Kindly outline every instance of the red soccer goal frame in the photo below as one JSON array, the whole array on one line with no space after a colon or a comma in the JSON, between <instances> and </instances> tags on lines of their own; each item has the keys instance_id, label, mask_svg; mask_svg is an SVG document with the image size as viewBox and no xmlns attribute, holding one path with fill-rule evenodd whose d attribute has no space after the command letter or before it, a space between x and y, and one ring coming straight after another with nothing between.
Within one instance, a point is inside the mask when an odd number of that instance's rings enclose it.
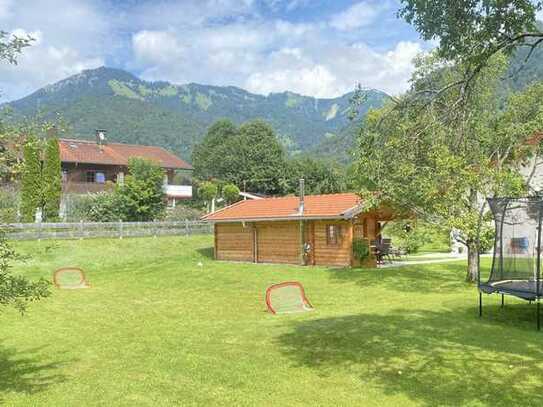
<instances>
[{"instance_id":1,"label":"red soccer goal frame","mask_svg":"<svg viewBox=\"0 0 543 407\"><path fill-rule=\"evenodd\" d=\"M65 267L58 269L54 272L53 277L53 283L56 287L61 289L64 288L90 288L90 285L87 280L85 274L83 270L77 267ZM59 276L64 272L69 271L67 270L71 270L79 272L80 276L79 286L75 285L72 287L66 287L62 285L59 281Z\"/></svg>"},{"instance_id":2,"label":"red soccer goal frame","mask_svg":"<svg viewBox=\"0 0 543 407\"><path fill-rule=\"evenodd\" d=\"M271 303L271 294L274 289L278 289L283 287L292 286L299 288L302 300L305 304L311 308L313 308L312 304L310 303L305 294L305 291L301 283L296 281L288 281L269 286L266 291L266 304L269 311L274 314L277 314L273 307Z\"/></svg>"}]
</instances>

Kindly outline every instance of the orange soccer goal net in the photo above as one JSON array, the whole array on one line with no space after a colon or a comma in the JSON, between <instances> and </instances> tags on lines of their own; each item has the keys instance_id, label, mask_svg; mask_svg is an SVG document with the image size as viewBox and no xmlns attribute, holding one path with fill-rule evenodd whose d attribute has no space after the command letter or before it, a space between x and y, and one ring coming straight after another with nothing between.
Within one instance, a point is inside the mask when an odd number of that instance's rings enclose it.
<instances>
[{"instance_id":1,"label":"orange soccer goal net","mask_svg":"<svg viewBox=\"0 0 543 407\"><path fill-rule=\"evenodd\" d=\"M279 314L303 312L314 310L312 306L306 297L303 286L298 282L285 282L273 285L268 288L266 292L266 303L269 311L275 314Z\"/></svg>"},{"instance_id":2,"label":"orange soccer goal net","mask_svg":"<svg viewBox=\"0 0 543 407\"><path fill-rule=\"evenodd\" d=\"M58 288L66 289L70 289L89 288L90 285L86 279L84 272L80 268L72 267L65 267L67 268L62 268L55 271L53 278L54 285Z\"/></svg>"}]
</instances>

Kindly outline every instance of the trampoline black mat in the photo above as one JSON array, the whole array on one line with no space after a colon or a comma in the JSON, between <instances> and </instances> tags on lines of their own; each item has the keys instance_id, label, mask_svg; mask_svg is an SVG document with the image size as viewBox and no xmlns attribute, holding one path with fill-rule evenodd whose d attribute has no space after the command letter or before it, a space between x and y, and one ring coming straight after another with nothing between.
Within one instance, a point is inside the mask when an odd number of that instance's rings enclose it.
<instances>
[{"instance_id":1,"label":"trampoline black mat","mask_svg":"<svg viewBox=\"0 0 543 407\"><path fill-rule=\"evenodd\" d=\"M480 290L488 294L494 293L498 293L512 295L527 300L533 300L537 298L538 294L537 285L536 281L530 280L505 280L501 281L494 281L479 285ZM543 297L543 282L539 282L539 297Z\"/></svg>"}]
</instances>

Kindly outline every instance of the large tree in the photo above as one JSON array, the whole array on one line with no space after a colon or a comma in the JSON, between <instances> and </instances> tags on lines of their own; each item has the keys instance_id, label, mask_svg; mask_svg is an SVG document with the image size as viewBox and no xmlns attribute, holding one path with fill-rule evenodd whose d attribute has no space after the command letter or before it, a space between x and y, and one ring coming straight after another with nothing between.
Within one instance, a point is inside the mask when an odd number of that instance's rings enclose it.
<instances>
[{"instance_id":1,"label":"large tree","mask_svg":"<svg viewBox=\"0 0 543 407\"><path fill-rule=\"evenodd\" d=\"M302 156L290 159L286 168L286 193L297 193L298 189L299 179L303 178L305 181L306 194L327 194L347 191L346 178L343 168L334 163L320 159L316 159L309 156Z\"/></svg>"},{"instance_id":2,"label":"large tree","mask_svg":"<svg viewBox=\"0 0 543 407\"><path fill-rule=\"evenodd\" d=\"M27 303L33 301L38 300L49 295L49 283L43 279L35 282L30 281L23 276L13 274L11 271L11 264L18 256L8 244L3 230L0 230L0 307L7 306L13 306L21 312L25 311ZM23 48L30 45L31 38L27 38L9 37L6 32L0 30L0 61L6 61L12 64L16 64L16 58ZM5 126L0 126L3 130L1 140L4 148L0 149L0 161L2 165L2 177L6 180L13 180L12 176L19 173L19 165L18 160L14 159L8 148L12 145L15 138L9 137L15 133L5 132ZM37 151L32 146L30 151L25 151L25 155L30 155L34 157Z\"/></svg>"},{"instance_id":3,"label":"large tree","mask_svg":"<svg viewBox=\"0 0 543 407\"><path fill-rule=\"evenodd\" d=\"M392 103L379 111L375 111L368 115L365 127L359 139L358 175L362 186L362 192L368 202L374 204L385 202L408 216L416 216L424 220L460 230L462 239L468 249L468 262L467 279L473 281L477 276L479 231L481 207L485 197L496 195L516 195L525 192L525 183L518 171L518 165L529 152L524 145L537 128L536 114L522 118L524 131L508 132L508 126L519 126L520 115L501 111L496 93L506 65L503 56L495 56L491 62L474 80L472 91L456 106L461 88L456 89L426 98L412 100L401 108ZM406 98L431 84L436 87L454 82L463 75L463 67L444 66L441 59L432 56L419 61L411 89Z\"/></svg>"},{"instance_id":4,"label":"large tree","mask_svg":"<svg viewBox=\"0 0 543 407\"><path fill-rule=\"evenodd\" d=\"M234 184L241 188L256 192L275 194L282 192L284 188L285 153L271 126L262 120L256 120L245 123L238 128L227 120L221 120L211 126L202 143L197 146L193 155L193 160L196 177L203 179L216 179Z\"/></svg>"},{"instance_id":5,"label":"large tree","mask_svg":"<svg viewBox=\"0 0 543 407\"><path fill-rule=\"evenodd\" d=\"M225 178L230 172L230 166L235 159L235 152L231 152L232 142L238 135L238 129L229 119L221 119L216 122L210 127L201 143L195 146L192 156L195 177L200 179ZM231 153L234 153L233 157Z\"/></svg>"}]
</instances>

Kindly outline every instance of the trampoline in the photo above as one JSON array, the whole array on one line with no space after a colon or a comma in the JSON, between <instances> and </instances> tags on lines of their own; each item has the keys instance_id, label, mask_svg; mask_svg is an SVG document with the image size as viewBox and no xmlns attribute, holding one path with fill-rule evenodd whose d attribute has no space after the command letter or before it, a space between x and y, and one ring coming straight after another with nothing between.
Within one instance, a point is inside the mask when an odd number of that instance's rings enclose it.
<instances>
[{"instance_id":1,"label":"trampoline","mask_svg":"<svg viewBox=\"0 0 543 407\"><path fill-rule=\"evenodd\" d=\"M494 252L491 269L488 281L482 283L480 273L478 277L479 299L479 313L482 317L482 294L500 294L502 298L502 308L504 305L504 296L509 295L532 302L536 301L537 323L537 329L540 330L540 299L543 295L543 283L541 279L541 229L543 213L543 198L492 198L487 200L495 221L495 235Z\"/></svg>"}]
</instances>

